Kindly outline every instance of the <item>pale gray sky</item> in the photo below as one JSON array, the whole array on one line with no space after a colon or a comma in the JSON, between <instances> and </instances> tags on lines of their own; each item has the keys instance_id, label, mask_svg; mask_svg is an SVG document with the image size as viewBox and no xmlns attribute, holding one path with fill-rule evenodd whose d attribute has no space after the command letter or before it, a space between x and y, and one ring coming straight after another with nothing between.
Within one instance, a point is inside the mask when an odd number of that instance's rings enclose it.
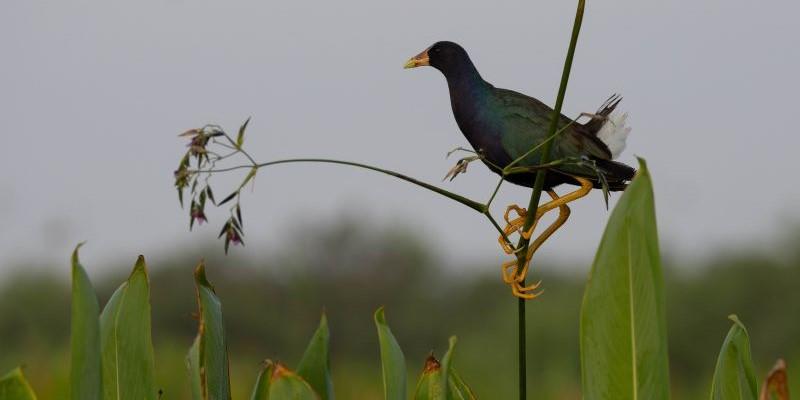
<instances>
[{"instance_id":1,"label":"pale gray sky","mask_svg":"<svg viewBox=\"0 0 800 400\"><path fill-rule=\"evenodd\" d=\"M558 0L517 2L411 1L268 2L258 1L48 1L4 0L0 5L0 121L3 149L0 158L0 269L21 260L64 261L75 242L89 240L83 256L99 269L107 260L130 259L141 253L156 255L215 237L224 213L210 213L211 224L189 234L185 212L178 208L171 174L185 145L175 134L211 121L234 131L247 116L252 116L247 147L260 160L297 156L326 156L377 164L437 183L455 160L444 160L447 150L466 143L452 119L444 79L435 69L402 70L404 61L438 39L461 42L488 81L553 103L574 14L574 2ZM800 136L794 123L800 90L797 17L800 7L797 1L589 1L565 106L567 115L593 110L613 92L622 92L633 129L623 161L634 163L634 154L647 158L654 177L662 248L682 256L702 256L717 249L752 242L766 244L775 239L783 221L799 221L800 187L796 182ZM235 251L258 258L277 245L292 245L280 236L295 220L314 230L314 220L331 221L340 213L358 214L373 223L397 223L416 229L442 247L445 258L454 263L501 258L493 229L472 210L377 174L345 168L295 165L263 170L253 192L244 198L249 246ZM589 263L608 215L598 193L574 206L571 222L542 249L542 256ZM496 178L478 165L445 187L472 197L486 198ZM496 204L527 203L528 191L507 187ZM222 251L217 241L211 251Z\"/></svg>"}]
</instances>

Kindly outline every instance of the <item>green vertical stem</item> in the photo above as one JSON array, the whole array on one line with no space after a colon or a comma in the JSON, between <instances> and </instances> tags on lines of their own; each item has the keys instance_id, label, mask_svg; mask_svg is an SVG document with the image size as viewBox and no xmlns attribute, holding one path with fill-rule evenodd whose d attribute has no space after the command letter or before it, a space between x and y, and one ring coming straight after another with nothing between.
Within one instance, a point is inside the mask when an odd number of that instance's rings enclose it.
<instances>
[{"instance_id":1,"label":"green vertical stem","mask_svg":"<svg viewBox=\"0 0 800 400\"><path fill-rule=\"evenodd\" d=\"M572 64L577 41L579 34L584 12L585 0L579 0L569 46L551 122L549 128L547 138L555 134L564 99ZM518 301L518 332L519 376L519 400L525 400L527 396L526 374L526 325L525 300L521 298ZM540 201L546 174L546 169L539 169L536 175L528 208L528 213L523 226L523 231L528 231L535 221L536 209ZM517 245L518 253L517 271L521 271L525 263L530 240L521 237ZM549 162L551 149L553 140L544 143L541 150L541 156L539 164L545 164ZM524 280L521 285L525 285Z\"/></svg>"}]
</instances>

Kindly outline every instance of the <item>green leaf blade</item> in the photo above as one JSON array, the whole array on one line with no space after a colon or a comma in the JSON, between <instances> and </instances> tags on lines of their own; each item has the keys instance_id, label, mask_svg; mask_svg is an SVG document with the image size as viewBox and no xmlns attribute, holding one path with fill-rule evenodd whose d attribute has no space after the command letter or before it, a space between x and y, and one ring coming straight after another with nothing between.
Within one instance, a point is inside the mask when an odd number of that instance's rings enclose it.
<instances>
[{"instance_id":1,"label":"green leaf blade","mask_svg":"<svg viewBox=\"0 0 800 400\"><path fill-rule=\"evenodd\" d=\"M25 378L21 368L18 367L13 370L4 376L0 377L0 399L5 400L36 400L37 398L31 387Z\"/></svg>"},{"instance_id":2,"label":"green leaf blade","mask_svg":"<svg viewBox=\"0 0 800 400\"><path fill-rule=\"evenodd\" d=\"M406 400L407 386L406 365L404 356L400 347L390 330L386 321L383 306L374 313L374 320L377 328L378 334L382 367L382 373L384 392L384 398L387 400Z\"/></svg>"},{"instance_id":3,"label":"green leaf blade","mask_svg":"<svg viewBox=\"0 0 800 400\"><path fill-rule=\"evenodd\" d=\"M597 253L585 291L581 312L580 338L583 396L589 399L669 399L669 381L663 284L656 226L654 199L651 179L644 160L640 160L640 170L613 210Z\"/></svg>"},{"instance_id":4,"label":"green leaf blade","mask_svg":"<svg viewBox=\"0 0 800 400\"><path fill-rule=\"evenodd\" d=\"M74 249L71 262L72 288L71 321L71 345L70 392L72 400L99 400L102 393L101 360L100 352L99 303L95 292L86 272L80 263L78 253L82 243Z\"/></svg>"},{"instance_id":5,"label":"green leaf blade","mask_svg":"<svg viewBox=\"0 0 800 400\"><path fill-rule=\"evenodd\" d=\"M330 400L334 399L333 385L330 371L329 350L329 345L330 335L326 315L323 313L318 327L311 339L297 367L297 374L301 376L320 396L321 400Z\"/></svg>"},{"instance_id":6,"label":"green leaf blade","mask_svg":"<svg viewBox=\"0 0 800 400\"><path fill-rule=\"evenodd\" d=\"M187 358L190 372L193 390L197 390L198 383L202 399L227 400L231 398L229 371L229 363L227 351L221 302L216 295L213 287L206 278L204 262L200 262L195 271L195 278L199 318L198 334Z\"/></svg>"},{"instance_id":7,"label":"green leaf blade","mask_svg":"<svg viewBox=\"0 0 800 400\"><path fill-rule=\"evenodd\" d=\"M442 389L446 388L449 390L443 390L444 399L450 399L454 397L451 394L449 389L450 385L452 360L457 339L455 336L451 336L449 339L448 349L443 358L441 364L441 375L440 377Z\"/></svg>"},{"instance_id":8,"label":"green leaf blade","mask_svg":"<svg viewBox=\"0 0 800 400\"><path fill-rule=\"evenodd\" d=\"M268 400L271 380L275 366L271 360L265 360L258 374L250 399L253 400Z\"/></svg>"},{"instance_id":9,"label":"green leaf blade","mask_svg":"<svg viewBox=\"0 0 800 400\"><path fill-rule=\"evenodd\" d=\"M148 277L144 258L140 256L128 280L119 287L107 304L100 317L101 367L103 399L130 400L155 400L157 396L154 374L154 357L152 344Z\"/></svg>"},{"instance_id":10,"label":"green leaf blade","mask_svg":"<svg viewBox=\"0 0 800 400\"><path fill-rule=\"evenodd\" d=\"M713 378L710 399L715 400L758 400L758 386L754 371L750 348L750 341L748 333L745 327L739 320L735 314L728 317L734 323L725 338L718 357Z\"/></svg>"},{"instance_id":11,"label":"green leaf blade","mask_svg":"<svg viewBox=\"0 0 800 400\"><path fill-rule=\"evenodd\" d=\"M450 399L461 400L476 400L477 398L472 390L454 369L451 369L449 373L448 384L448 395Z\"/></svg>"},{"instance_id":12,"label":"green leaf blade","mask_svg":"<svg viewBox=\"0 0 800 400\"><path fill-rule=\"evenodd\" d=\"M192 400L203 400L203 393L202 388L200 367L199 348L199 338L196 337L185 359L186 366L189 377L189 381L192 398Z\"/></svg>"}]
</instances>

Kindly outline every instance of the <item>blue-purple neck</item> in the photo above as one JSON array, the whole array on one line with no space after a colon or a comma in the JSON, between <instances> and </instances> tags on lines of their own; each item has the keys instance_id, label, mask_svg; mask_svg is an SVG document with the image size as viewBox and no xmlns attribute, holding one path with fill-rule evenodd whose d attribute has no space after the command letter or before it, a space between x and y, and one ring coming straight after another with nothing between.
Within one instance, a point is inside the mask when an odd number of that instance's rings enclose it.
<instances>
[{"instance_id":1,"label":"blue-purple neck","mask_svg":"<svg viewBox=\"0 0 800 400\"><path fill-rule=\"evenodd\" d=\"M446 78L451 96L456 96L464 98L464 96L470 97L479 95L487 89L488 84L482 78L472 62L467 58L459 63L442 69L442 72Z\"/></svg>"},{"instance_id":2,"label":"blue-purple neck","mask_svg":"<svg viewBox=\"0 0 800 400\"><path fill-rule=\"evenodd\" d=\"M482 79L472 62L468 59L443 72L447 80L453 114L460 129L475 150L483 151L493 161L503 162L503 153L498 137L499 132L495 115L492 111L491 101L493 86Z\"/></svg>"}]
</instances>

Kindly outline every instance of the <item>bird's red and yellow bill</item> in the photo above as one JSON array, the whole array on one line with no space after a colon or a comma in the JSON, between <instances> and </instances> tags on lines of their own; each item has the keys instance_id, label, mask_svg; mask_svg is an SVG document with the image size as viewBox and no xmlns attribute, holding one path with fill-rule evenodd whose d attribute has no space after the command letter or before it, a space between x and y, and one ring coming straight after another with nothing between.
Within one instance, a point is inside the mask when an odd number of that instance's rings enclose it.
<instances>
[{"instance_id":1,"label":"bird's red and yellow bill","mask_svg":"<svg viewBox=\"0 0 800 400\"><path fill-rule=\"evenodd\" d=\"M405 69L418 67L422 66L426 66L430 65L429 63L428 48L422 52L408 60L404 67Z\"/></svg>"}]
</instances>

